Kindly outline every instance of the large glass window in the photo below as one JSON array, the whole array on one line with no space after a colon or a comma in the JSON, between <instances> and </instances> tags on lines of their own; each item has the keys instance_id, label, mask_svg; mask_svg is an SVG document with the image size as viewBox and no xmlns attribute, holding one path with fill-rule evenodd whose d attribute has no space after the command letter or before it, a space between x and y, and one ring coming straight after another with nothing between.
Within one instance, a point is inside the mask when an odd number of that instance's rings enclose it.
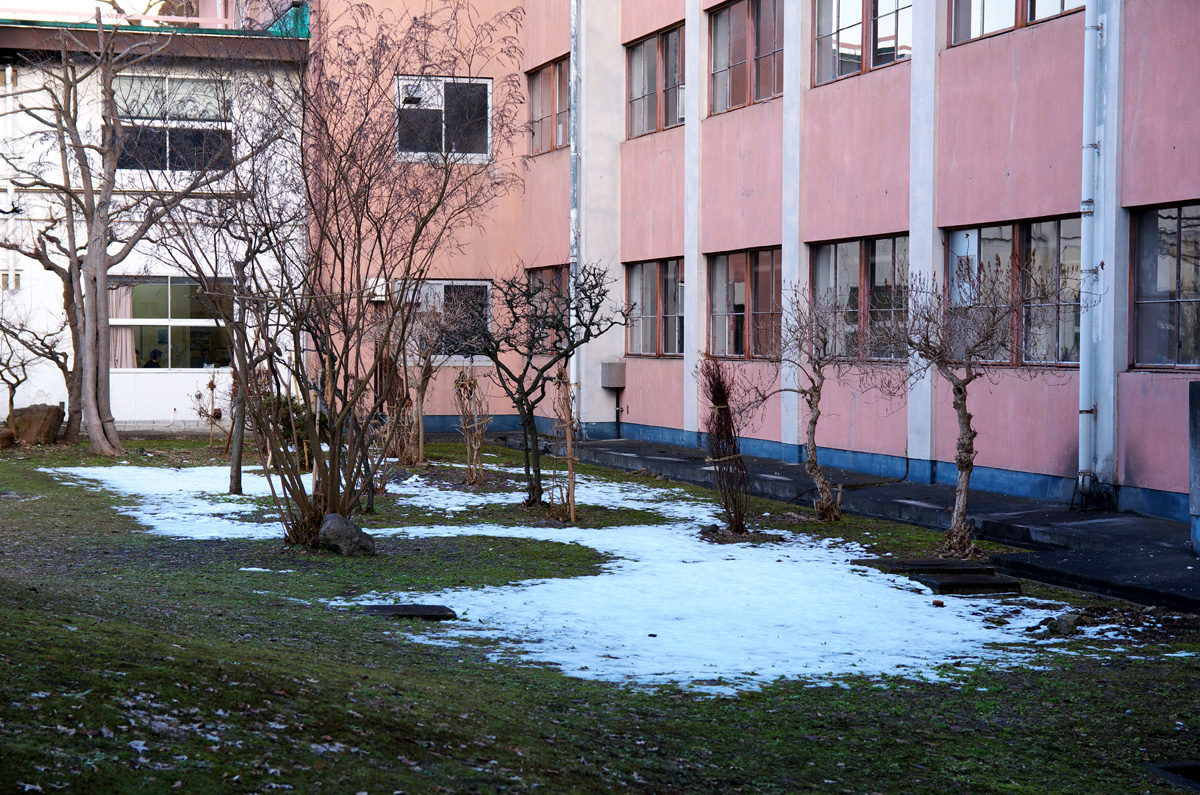
<instances>
[{"instance_id":1,"label":"large glass window","mask_svg":"<svg viewBox=\"0 0 1200 795\"><path fill-rule=\"evenodd\" d=\"M1134 362L1139 365L1175 367L1192 367L1200 365L1200 204L1188 204L1140 211L1134 215Z\"/></svg>"},{"instance_id":2,"label":"large glass window","mask_svg":"<svg viewBox=\"0 0 1200 795\"><path fill-rule=\"evenodd\" d=\"M628 330L627 351L630 355L681 355L683 351L683 271L681 258L627 265L627 305L630 311Z\"/></svg>"},{"instance_id":3,"label":"large glass window","mask_svg":"<svg viewBox=\"0 0 1200 795\"><path fill-rule=\"evenodd\" d=\"M749 356L764 357L777 356L781 321L781 265L780 248L715 255L709 257L710 334L709 352L714 356L737 357ZM747 329L747 311L749 307L751 326Z\"/></svg>"},{"instance_id":4,"label":"large glass window","mask_svg":"<svg viewBox=\"0 0 1200 795\"><path fill-rule=\"evenodd\" d=\"M228 338L224 329L217 325L217 302L227 302L229 298L204 294L197 283L182 278L161 277L130 280L119 283L109 291L111 368L194 369L228 366L231 360Z\"/></svg>"},{"instance_id":5,"label":"large glass window","mask_svg":"<svg viewBox=\"0 0 1200 795\"><path fill-rule=\"evenodd\" d=\"M232 162L231 106L229 85L226 81L166 76L117 76L113 81L115 100L127 134L118 161L118 169L189 171L229 168Z\"/></svg>"},{"instance_id":6,"label":"large glass window","mask_svg":"<svg viewBox=\"0 0 1200 795\"><path fill-rule=\"evenodd\" d=\"M1031 24L1072 10L1084 8L1085 0L952 0L952 22L951 41L956 44L1012 28L1020 24Z\"/></svg>"},{"instance_id":7,"label":"large glass window","mask_svg":"<svg viewBox=\"0 0 1200 795\"><path fill-rule=\"evenodd\" d=\"M531 154L538 154L569 145L569 59L562 59L529 73L531 144Z\"/></svg>"},{"instance_id":8,"label":"large glass window","mask_svg":"<svg viewBox=\"0 0 1200 795\"><path fill-rule=\"evenodd\" d=\"M657 36L628 47L629 136L634 137L658 130L657 55Z\"/></svg>"},{"instance_id":9,"label":"large glass window","mask_svg":"<svg viewBox=\"0 0 1200 795\"><path fill-rule=\"evenodd\" d=\"M490 154L491 80L468 78L397 76L397 150L402 157L443 155L466 162L483 162Z\"/></svg>"},{"instance_id":10,"label":"large glass window","mask_svg":"<svg viewBox=\"0 0 1200 795\"><path fill-rule=\"evenodd\" d=\"M754 101L769 99L782 93L783 83L784 0L739 0L710 14L711 69L710 112L719 113L748 104L753 96Z\"/></svg>"},{"instance_id":11,"label":"large glass window","mask_svg":"<svg viewBox=\"0 0 1200 795\"><path fill-rule=\"evenodd\" d=\"M815 84L820 84L910 58L912 50L912 0L817 0L815 40Z\"/></svg>"},{"instance_id":12,"label":"large glass window","mask_svg":"<svg viewBox=\"0 0 1200 795\"><path fill-rule=\"evenodd\" d=\"M833 336L835 352L842 355L856 355L861 352L860 341L873 325L903 317L906 312L908 273L908 235L855 240L813 246L811 282L815 299L829 302L837 308L837 330ZM866 352L871 358L886 359L903 358L905 351L888 349L868 333L871 344ZM860 285L867 285L867 290L860 289Z\"/></svg>"}]
</instances>

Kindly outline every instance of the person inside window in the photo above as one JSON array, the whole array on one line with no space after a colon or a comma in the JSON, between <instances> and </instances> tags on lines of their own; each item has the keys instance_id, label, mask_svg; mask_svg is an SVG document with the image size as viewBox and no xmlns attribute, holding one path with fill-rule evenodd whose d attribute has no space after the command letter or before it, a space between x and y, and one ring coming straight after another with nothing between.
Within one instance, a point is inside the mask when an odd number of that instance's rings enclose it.
<instances>
[{"instance_id":1,"label":"person inside window","mask_svg":"<svg viewBox=\"0 0 1200 795\"><path fill-rule=\"evenodd\" d=\"M162 352L158 349L153 349L150 354L149 360L144 364L144 368L149 369L158 369L162 367L160 363L162 356Z\"/></svg>"}]
</instances>

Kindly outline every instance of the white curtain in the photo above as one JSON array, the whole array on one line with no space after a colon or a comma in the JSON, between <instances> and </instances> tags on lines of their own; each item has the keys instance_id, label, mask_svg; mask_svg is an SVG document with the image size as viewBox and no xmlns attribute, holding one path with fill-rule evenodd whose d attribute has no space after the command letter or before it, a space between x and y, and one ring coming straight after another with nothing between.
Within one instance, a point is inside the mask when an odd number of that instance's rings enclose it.
<instances>
[{"instance_id":1,"label":"white curtain","mask_svg":"<svg viewBox=\"0 0 1200 795\"><path fill-rule=\"evenodd\" d=\"M111 368L137 368L133 328L129 326L110 326L110 346L112 355ZM110 319L132 318L132 287L127 285L109 289L109 311Z\"/></svg>"}]
</instances>

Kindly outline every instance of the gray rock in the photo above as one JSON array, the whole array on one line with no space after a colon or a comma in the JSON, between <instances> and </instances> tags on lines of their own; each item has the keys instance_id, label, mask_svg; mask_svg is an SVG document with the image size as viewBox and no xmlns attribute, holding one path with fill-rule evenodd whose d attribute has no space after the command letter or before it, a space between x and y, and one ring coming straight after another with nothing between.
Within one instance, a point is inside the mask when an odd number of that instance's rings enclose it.
<instances>
[{"instance_id":1,"label":"gray rock","mask_svg":"<svg viewBox=\"0 0 1200 795\"><path fill-rule=\"evenodd\" d=\"M318 545L322 548L330 549L346 556L376 555L375 545L372 538L344 517L337 514L327 514L320 527L318 537Z\"/></svg>"},{"instance_id":2,"label":"gray rock","mask_svg":"<svg viewBox=\"0 0 1200 795\"><path fill-rule=\"evenodd\" d=\"M1047 628L1050 633L1055 635L1066 636L1074 634L1078 631L1079 626L1082 616L1075 613L1066 613L1050 621Z\"/></svg>"},{"instance_id":3,"label":"gray rock","mask_svg":"<svg viewBox=\"0 0 1200 795\"><path fill-rule=\"evenodd\" d=\"M56 405L37 404L14 410L8 424L13 430L17 439L31 445L46 444L54 444L65 417L64 409Z\"/></svg>"}]
</instances>

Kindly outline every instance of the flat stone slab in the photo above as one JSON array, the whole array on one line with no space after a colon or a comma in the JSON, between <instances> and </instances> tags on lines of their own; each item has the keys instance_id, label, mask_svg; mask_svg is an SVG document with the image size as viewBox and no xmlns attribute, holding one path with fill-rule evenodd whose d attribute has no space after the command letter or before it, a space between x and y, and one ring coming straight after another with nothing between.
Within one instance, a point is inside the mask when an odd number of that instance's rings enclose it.
<instances>
[{"instance_id":1,"label":"flat stone slab","mask_svg":"<svg viewBox=\"0 0 1200 795\"><path fill-rule=\"evenodd\" d=\"M939 595L969 595L1018 594L1022 591L1018 581L1009 578L992 575L962 574L911 574L911 578L925 585Z\"/></svg>"},{"instance_id":2,"label":"flat stone slab","mask_svg":"<svg viewBox=\"0 0 1200 795\"><path fill-rule=\"evenodd\" d=\"M445 606L437 605L423 605L411 604L409 605L365 605L362 609L365 614L397 618L415 618L438 621L457 620L458 616L453 610Z\"/></svg>"},{"instance_id":3,"label":"flat stone slab","mask_svg":"<svg viewBox=\"0 0 1200 795\"><path fill-rule=\"evenodd\" d=\"M887 573L906 574L966 575L995 575L994 566L975 562L951 559L908 559L874 558L853 560L852 564L871 567Z\"/></svg>"}]
</instances>

